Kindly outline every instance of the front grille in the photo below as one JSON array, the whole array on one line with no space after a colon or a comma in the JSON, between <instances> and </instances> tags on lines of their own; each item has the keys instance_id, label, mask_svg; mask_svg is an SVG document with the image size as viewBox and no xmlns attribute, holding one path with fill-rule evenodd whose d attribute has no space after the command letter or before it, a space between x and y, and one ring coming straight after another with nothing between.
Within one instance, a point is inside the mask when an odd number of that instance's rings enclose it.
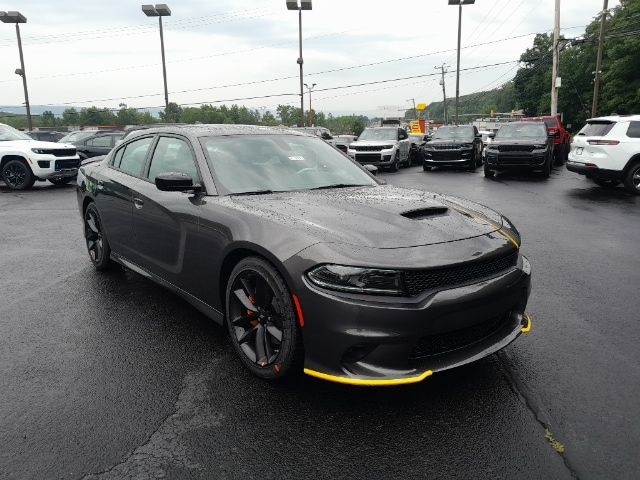
<instances>
[{"instance_id":1,"label":"front grille","mask_svg":"<svg viewBox=\"0 0 640 480\"><path fill-rule=\"evenodd\" d=\"M55 170L60 170L64 169L77 168L79 167L80 160L78 159L70 159L66 160L56 160L55 163Z\"/></svg>"},{"instance_id":2,"label":"front grille","mask_svg":"<svg viewBox=\"0 0 640 480\"><path fill-rule=\"evenodd\" d=\"M416 360L427 357L431 357L465 347L469 346L483 340L496 332L509 323L511 318L510 312L500 316L493 317L481 323L465 328L446 333L430 335L420 338L415 346L409 355L409 360Z\"/></svg>"},{"instance_id":3,"label":"front grille","mask_svg":"<svg viewBox=\"0 0 640 480\"><path fill-rule=\"evenodd\" d=\"M66 157L75 156L76 154L76 149L74 148L71 148L67 149L40 149L42 153L42 154L46 154L53 155L57 157Z\"/></svg>"},{"instance_id":4,"label":"front grille","mask_svg":"<svg viewBox=\"0 0 640 480\"><path fill-rule=\"evenodd\" d=\"M438 288L450 288L487 278L499 275L513 267L517 264L518 253L516 252L506 256L486 261L460 266L427 270L420 270L404 271L404 277L405 287L408 293L412 296L420 294L428 290Z\"/></svg>"},{"instance_id":5,"label":"front grille","mask_svg":"<svg viewBox=\"0 0 640 480\"><path fill-rule=\"evenodd\" d=\"M535 146L531 145L499 145L498 148L499 152L524 152L529 153L533 151Z\"/></svg>"},{"instance_id":6,"label":"front grille","mask_svg":"<svg viewBox=\"0 0 640 480\"><path fill-rule=\"evenodd\" d=\"M358 152L378 152L384 149L389 149L394 148L390 145L379 145L377 146L352 146L351 148Z\"/></svg>"},{"instance_id":7,"label":"front grille","mask_svg":"<svg viewBox=\"0 0 640 480\"><path fill-rule=\"evenodd\" d=\"M381 160L381 156L378 152L378 154L356 154L356 160L359 162L380 162Z\"/></svg>"},{"instance_id":8,"label":"front grille","mask_svg":"<svg viewBox=\"0 0 640 480\"><path fill-rule=\"evenodd\" d=\"M459 150L463 147L459 144L432 144L431 147L436 150Z\"/></svg>"}]
</instances>

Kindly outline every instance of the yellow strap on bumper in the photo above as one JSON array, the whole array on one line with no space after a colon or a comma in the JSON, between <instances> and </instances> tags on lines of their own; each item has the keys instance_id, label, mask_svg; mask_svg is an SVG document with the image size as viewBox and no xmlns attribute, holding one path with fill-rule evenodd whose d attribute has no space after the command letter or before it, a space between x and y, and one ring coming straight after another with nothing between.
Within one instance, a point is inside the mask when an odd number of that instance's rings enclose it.
<instances>
[{"instance_id":1,"label":"yellow strap on bumper","mask_svg":"<svg viewBox=\"0 0 640 480\"><path fill-rule=\"evenodd\" d=\"M428 370L418 376L392 379L363 379L337 376L320 372L305 368L304 373L311 376L325 380L338 383L361 386L388 386L408 384L417 383L422 381L433 374L432 370Z\"/></svg>"}]
</instances>

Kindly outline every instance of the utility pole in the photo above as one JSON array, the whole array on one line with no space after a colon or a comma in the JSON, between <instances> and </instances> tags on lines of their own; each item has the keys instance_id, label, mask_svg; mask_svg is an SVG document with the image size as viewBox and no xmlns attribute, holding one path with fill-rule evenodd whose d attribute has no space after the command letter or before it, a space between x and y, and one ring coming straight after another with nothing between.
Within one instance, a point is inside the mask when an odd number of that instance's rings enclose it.
<instances>
[{"instance_id":1,"label":"utility pole","mask_svg":"<svg viewBox=\"0 0 640 480\"><path fill-rule=\"evenodd\" d=\"M414 119L418 119L417 111L416 107L415 98L410 98L412 99L407 99L407 101L412 101L413 105L414 115Z\"/></svg>"},{"instance_id":2,"label":"utility pole","mask_svg":"<svg viewBox=\"0 0 640 480\"><path fill-rule=\"evenodd\" d=\"M440 85L442 85L443 95L443 110L444 124L447 124L447 101L445 83L445 74L449 71L445 69L446 64L445 66L444 62L440 67L437 66L433 68L442 70L441 71L441 75Z\"/></svg>"},{"instance_id":3,"label":"utility pole","mask_svg":"<svg viewBox=\"0 0 640 480\"><path fill-rule=\"evenodd\" d=\"M608 7L608 0L604 0L603 8L601 18L601 22L597 54L596 69L594 73L595 74L594 83L594 90L591 117L597 117L597 110L598 106L600 85L601 67L603 51L603 47L605 32L605 23Z\"/></svg>"},{"instance_id":4,"label":"utility pole","mask_svg":"<svg viewBox=\"0 0 640 480\"><path fill-rule=\"evenodd\" d=\"M314 83L310 86L308 84L304 83L304 85L307 89L309 97L309 102L308 123L308 127L312 127L313 125L312 101L312 98L311 93L316 86L318 84Z\"/></svg>"},{"instance_id":5,"label":"utility pole","mask_svg":"<svg viewBox=\"0 0 640 480\"><path fill-rule=\"evenodd\" d=\"M25 68L20 31L20 24L28 22L27 21L26 17L19 12L13 11L6 12L2 11L0 14L0 21L3 23L15 23L16 34L17 38L21 68L15 70L16 74L22 77L23 86L28 125L29 131L33 130L33 126L28 93L26 72Z\"/></svg>"},{"instance_id":6,"label":"utility pole","mask_svg":"<svg viewBox=\"0 0 640 480\"><path fill-rule=\"evenodd\" d=\"M558 95L557 80L558 74L559 52L558 45L559 47L560 25L560 0L555 0L555 15L553 41L553 58L552 75L551 98L551 115L556 117L558 106Z\"/></svg>"}]
</instances>

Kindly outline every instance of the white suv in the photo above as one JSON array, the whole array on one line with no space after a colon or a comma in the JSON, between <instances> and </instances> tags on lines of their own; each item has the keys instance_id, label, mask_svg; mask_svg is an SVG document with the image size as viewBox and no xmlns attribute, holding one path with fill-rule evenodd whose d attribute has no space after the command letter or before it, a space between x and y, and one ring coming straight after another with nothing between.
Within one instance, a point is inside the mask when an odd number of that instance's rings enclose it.
<instances>
[{"instance_id":1,"label":"white suv","mask_svg":"<svg viewBox=\"0 0 640 480\"><path fill-rule=\"evenodd\" d=\"M640 115L611 116L589 119L581 131L574 137L566 166L568 170L584 175L603 186L616 186L622 181L628 191L640 195Z\"/></svg>"},{"instance_id":2,"label":"white suv","mask_svg":"<svg viewBox=\"0 0 640 480\"><path fill-rule=\"evenodd\" d=\"M24 190L30 188L36 180L42 181L47 180L56 185L67 183L76 177L80 160L75 147L69 144L39 141L35 140L23 133L5 124L0 124L0 179L4 181L8 187L14 190Z\"/></svg>"}]
</instances>

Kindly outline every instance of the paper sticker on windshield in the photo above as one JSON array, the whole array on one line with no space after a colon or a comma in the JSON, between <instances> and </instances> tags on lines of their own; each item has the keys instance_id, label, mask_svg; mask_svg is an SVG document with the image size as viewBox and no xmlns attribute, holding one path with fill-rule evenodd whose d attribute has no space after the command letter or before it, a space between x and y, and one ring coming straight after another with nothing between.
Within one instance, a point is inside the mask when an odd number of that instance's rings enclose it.
<instances>
[{"instance_id":1,"label":"paper sticker on windshield","mask_svg":"<svg viewBox=\"0 0 640 480\"><path fill-rule=\"evenodd\" d=\"M289 156L288 158L293 161L303 161L306 159L302 156Z\"/></svg>"}]
</instances>

